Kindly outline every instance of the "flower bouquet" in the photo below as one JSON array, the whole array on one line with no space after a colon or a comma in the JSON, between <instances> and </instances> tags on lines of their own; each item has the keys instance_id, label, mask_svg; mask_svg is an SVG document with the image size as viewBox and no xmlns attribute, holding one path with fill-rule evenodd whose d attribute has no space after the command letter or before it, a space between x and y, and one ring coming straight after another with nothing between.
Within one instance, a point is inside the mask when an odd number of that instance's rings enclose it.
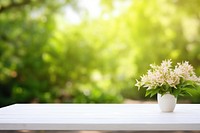
<instances>
[{"instance_id":1,"label":"flower bouquet","mask_svg":"<svg viewBox=\"0 0 200 133\"><path fill-rule=\"evenodd\" d=\"M183 95L187 94L191 95L189 91L191 89L196 89L200 84L200 78L195 75L194 68L186 61L181 63L177 63L175 67L172 66L172 64L171 60L163 60L160 66L152 64L150 65L151 69L149 70L148 71L146 75L141 76L141 80L140 81L136 80L137 81L136 86L137 86L139 90L141 87L146 88L146 96L150 95L150 97L154 96L155 94L159 94L158 97L163 97L168 94L172 96L171 97L177 98L179 95ZM174 100L175 102L177 101L175 100ZM170 99L172 98L167 98Z\"/></svg>"}]
</instances>

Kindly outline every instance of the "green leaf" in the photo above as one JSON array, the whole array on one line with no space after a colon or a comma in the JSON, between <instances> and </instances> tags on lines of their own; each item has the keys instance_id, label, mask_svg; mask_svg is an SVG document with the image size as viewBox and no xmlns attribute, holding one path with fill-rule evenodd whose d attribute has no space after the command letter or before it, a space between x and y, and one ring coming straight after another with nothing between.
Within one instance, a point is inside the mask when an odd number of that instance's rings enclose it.
<instances>
[{"instance_id":1,"label":"green leaf","mask_svg":"<svg viewBox=\"0 0 200 133\"><path fill-rule=\"evenodd\" d=\"M151 90L147 90L145 96L145 97L149 95L151 96L149 97L152 97L159 92L159 89L149 89Z\"/></svg>"},{"instance_id":2,"label":"green leaf","mask_svg":"<svg viewBox=\"0 0 200 133\"><path fill-rule=\"evenodd\" d=\"M176 97L179 97L177 96L181 93L181 89L174 89L172 94Z\"/></svg>"},{"instance_id":3,"label":"green leaf","mask_svg":"<svg viewBox=\"0 0 200 133\"><path fill-rule=\"evenodd\" d=\"M188 91L185 92L191 96L193 95Z\"/></svg>"},{"instance_id":4,"label":"green leaf","mask_svg":"<svg viewBox=\"0 0 200 133\"><path fill-rule=\"evenodd\" d=\"M150 96L151 97L158 93L159 91L159 89L153 89L153 90Z\"/></svg>"},{"instance_id":5,"label":"green leaf","mask_svg":"<svg viewBox=\"0 0 200 133\"><path fill-rule=\"evenodd\" d=\"M151 90L147 90L145 96L146 97L151 94Z\"/></svg>"}]
</instances>

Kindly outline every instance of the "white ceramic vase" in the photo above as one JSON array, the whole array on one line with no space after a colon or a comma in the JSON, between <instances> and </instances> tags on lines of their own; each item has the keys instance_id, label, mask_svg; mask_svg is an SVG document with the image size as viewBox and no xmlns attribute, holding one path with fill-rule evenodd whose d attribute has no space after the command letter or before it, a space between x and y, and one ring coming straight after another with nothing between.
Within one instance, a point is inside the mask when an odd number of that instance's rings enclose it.
<instances>
[{"instance_id":1,"label":"white ceramic vase","mask_svg":"<svg viewBox=\"0 0 200 133\"><path fill-rule=\"evenodd\" d=\"M161 94L158 93L157 96L157 100L160 108L162 112L173 112L176 105L177 99L175 96L168 93L163 95L162 97Z\"/></svg>"}]
</instances>

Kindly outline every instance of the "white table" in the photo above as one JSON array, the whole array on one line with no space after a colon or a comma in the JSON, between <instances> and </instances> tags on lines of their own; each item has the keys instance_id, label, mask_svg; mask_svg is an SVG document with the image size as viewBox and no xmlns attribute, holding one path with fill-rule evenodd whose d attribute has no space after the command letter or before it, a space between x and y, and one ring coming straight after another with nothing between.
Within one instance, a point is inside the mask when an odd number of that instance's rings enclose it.
<instances>
[{"instance_id":1,"label":"white table","mask_svg":"<svg viewBox=\"0 0 200 133\"><path fill-rule=\"evenodd\" d=\"M175 112L171 113L162 113L159 109L158 104L15 104L0 109L0 130L135 130L139 131L160 130L200 130L200 104L176 104Z\"/></svg>"}]
</instances>

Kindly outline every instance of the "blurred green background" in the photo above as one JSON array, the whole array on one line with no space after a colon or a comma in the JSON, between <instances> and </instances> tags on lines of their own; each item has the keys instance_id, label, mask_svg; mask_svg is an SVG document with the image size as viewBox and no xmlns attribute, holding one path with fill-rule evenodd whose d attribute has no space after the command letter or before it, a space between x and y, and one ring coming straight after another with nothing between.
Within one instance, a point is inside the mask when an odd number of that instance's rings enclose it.
<instances>
[{"instance_id":1,"label":"blurred green background","mask_svg":"<svg viewBox=\"0 0 200 133\"><path fill-rule=\"evenodd\" d=\"M14 103L28 103L37 102L44 103L48 102L59 103L123 103L125 99L142 100L150 100L150 97L144 97L145 90L138 91L135 86L135 80L147 72L150 63L159 63L165 59L171 59L174 63L186 60L194 66L196 74L200 75L200 0L93 0L0 0L0 107ZM200 103L200 89L192 92L192 97L187 96L181 98L193 103Z\"/></svg>"}]
</instances>

